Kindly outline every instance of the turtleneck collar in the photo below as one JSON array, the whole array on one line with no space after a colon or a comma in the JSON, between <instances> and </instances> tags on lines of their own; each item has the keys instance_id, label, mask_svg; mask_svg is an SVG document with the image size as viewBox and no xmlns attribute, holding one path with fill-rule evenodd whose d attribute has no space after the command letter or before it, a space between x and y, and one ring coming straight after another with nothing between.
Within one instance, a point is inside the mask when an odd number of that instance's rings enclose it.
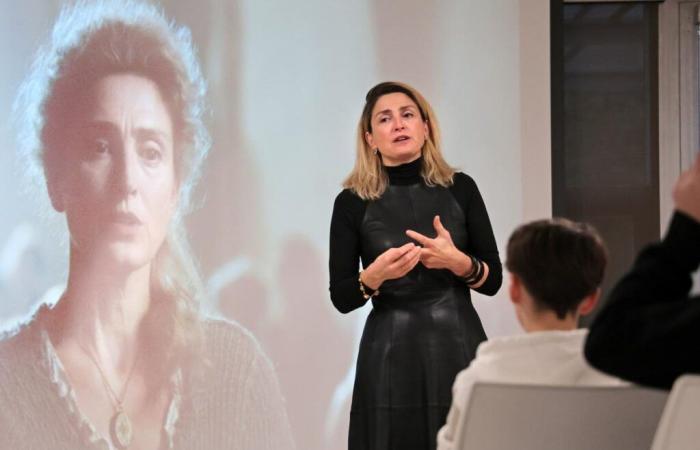
<instances>
[{"instance_id":1,"label":"turtleneck collar","mask_svg":"<svg viewBox=\"0 0 700 450\"><path fill-rule=\"evenodd\" d=\"M409 185L418 183L421 179L421 172L423 160L422 154L419 158L411 162L392 167L384 166L391 184L396 185Z\"/></svg>"}]
</instances>

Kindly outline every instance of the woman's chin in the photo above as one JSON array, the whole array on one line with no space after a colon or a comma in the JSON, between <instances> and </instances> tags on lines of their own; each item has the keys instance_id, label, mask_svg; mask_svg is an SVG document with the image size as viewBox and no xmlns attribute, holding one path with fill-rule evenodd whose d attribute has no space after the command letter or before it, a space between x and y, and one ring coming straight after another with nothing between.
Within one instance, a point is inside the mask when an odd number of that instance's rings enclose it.
<instances>
[{"instance_id":1,"label":"woman's chin","mask_svg":"<svg viewBox=\"0 0 700 450\"><path fill-rule=\"evenodd\" d=\"M396 149L390 153L387 153L384 157L388 162L392 162L396 165L404 164L415 160L419 158L421 154L420 148L416 149L407 148L405 149Z\"/></svg>"},{"instance_id":2,"label":"woman's chin","mask_svg":"<svg viewBox=\"0 0 700 450\"><path fill-rule=\"evenodd\" d=\"M133 243L116 242L109 245L103 252L99 260L107 269L116 271L114 273L132 272L142 268L150 263L154 257L154 253L149 252L146 246L140 246Z\"/></svg>"}]
</instances>

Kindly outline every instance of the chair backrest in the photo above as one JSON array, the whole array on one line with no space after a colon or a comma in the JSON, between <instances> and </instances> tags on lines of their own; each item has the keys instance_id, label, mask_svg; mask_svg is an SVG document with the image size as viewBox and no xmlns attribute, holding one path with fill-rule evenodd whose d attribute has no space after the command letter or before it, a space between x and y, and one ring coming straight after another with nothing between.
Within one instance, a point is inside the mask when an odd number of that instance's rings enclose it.
<instances>
[{"instance_id":1,"label":"chair backrest","mask_svg":"<svg viewBox=\"0 0 700 450\"><path fill-rule=\"evenodd\" d=\"M473 389L464 419L465 423L461 435L462 442L457 442L456 449L483 450L632 450L649 449L669 392L636 387L573 387L476 383Z\"/></svg>"},{"instance_id":2,"label":"chair backrest","mask_svg":"<svg viewBox=\"0 0 700 450\"><path fill-rule=\"evenodd\" d=\"M664 409L653 443L652 450L673 450L696 449L700 446L700 427L698 422L700 417L700 375L684 375L676 380L671 391L668 401Z\"/></svg>"}]
</instances>

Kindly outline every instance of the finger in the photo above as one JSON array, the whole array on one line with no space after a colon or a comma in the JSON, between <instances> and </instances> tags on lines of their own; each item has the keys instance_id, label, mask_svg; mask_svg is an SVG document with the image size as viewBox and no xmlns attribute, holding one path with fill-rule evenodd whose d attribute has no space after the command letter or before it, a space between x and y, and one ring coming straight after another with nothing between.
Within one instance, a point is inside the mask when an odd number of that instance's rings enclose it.
<instances>
[{"instance_id":1,"label":"finger","mask_svg":"<svg viewBox=\"0 0 700 450\"><path fill-rule=\"evenodd\" d=\"M442 236L449 235L449 233L446 228L442 225L439 215L436 215L433 220L433 224L434 228L439 236Z\"/></svg>"},{"instance_id":2,"label":"finger","mask_svg":"<svg viewBox=\"0 0 700 450\"><path fill-rule=\"evenodd\" d=\"M405 260L411 260L416 258L420 259L421 251L422 253L423 248L419 246L416 246L412 251L407 253L405 256Z\"/></svg>"},{"instance_id":3,"label":"finger","mask_svg":"<svg viewBox=\"0 0 700 450\"><path fill-rule=\"evenodd\" d=\"M398 251L396 261L407 256L410 252L418 250L420 247L416 246L413 242L410 242L400 247L398 247Z\"/></svg>"},{"instance_id":4,"label":"finger","mask_svg":"<svg viewBox=\"0 0 700 450\"><path fill-rule=\"evenodd\" d=\"M432 251L430 249L426 249L424 248L421 250L420 259L423 262L428 259L430 259L433 255Z\"/></svg>"},{"instance_id":5,"label":"finger","mask_svg":"<svg viewBox=\"0 0 700 450\"><path fill-rule=\"evenodd\" d=\"M410 262L412 263L407 267L406 272L407 273L411 272L418 264L421 261L419 260L421 259L417 258Z\"/></svg>"},{"instance_id":6,"label":"finger","mask_svg":"<svg viewBox=\"0 0 700 450\"><path fill-rule=\"evenodd\" d=\"M406 274L412 270L420 261L420 254L418 253L412 258L403 266L402 266L400 270L401 272L401 276L405 275Z\"/></svg>"},{"instance_id":7,"label":"finger","mask_svg":"<svg viewBox=\"0 0 700 450\"><path fill-rule=\"evenodd\" d=\"M410 242L405 244L400 247L398 247L398 249L402 255L411 250L417 247L416 246L413 242L412 242Z\"/></svg>"},{"instance_id":8,"label":"finger","mask_svg":"<svg viewBox=\"0 0 700 450\"><path fill-rule=\"evenodd\" d=\"M389 263L393 263L403 257L404 255L417 247L414 243L410 242L400 247L392 248L385 252L389 261Z\"/></svg>"},{"instance_id":9,"label":"finger","mask_svg":"<svg viewBox=\"0 0 700 450\"><path fill-rule=\"evenodd\" d=\"M420 255L421 247L415 247L412 251L408 252L394 263L392 265L392 269L399 271L399 272L403 270L412 260L417 258L420 259Z\"/></svg>"},{"instance_id":10,"label":"finger","mask_svg":"<svg viewBox=\"0 0 700 450\"><path fill-rule=\"evenodd\" d=\"M429 246L431 243L432 239L412 230L406 230L406 235L419 243L424 246Z\"/></svg>"}]
</instances>

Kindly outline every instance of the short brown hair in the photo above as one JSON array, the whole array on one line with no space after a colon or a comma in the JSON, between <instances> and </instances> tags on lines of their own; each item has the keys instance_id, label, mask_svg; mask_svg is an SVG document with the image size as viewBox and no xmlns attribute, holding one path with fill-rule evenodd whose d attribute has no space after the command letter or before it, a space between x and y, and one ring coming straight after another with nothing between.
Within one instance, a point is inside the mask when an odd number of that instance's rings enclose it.
<instances>
[{"instance_id":1,"label":"short brown hair","mask_svg":"<svg viewBox=\"0 0 700 450\"><path fill-rule=\"evenodd\" d=\"M602 282L607 262L607 254L603 240L592 226L584 223L578 223L562 218L555 218L531 222L520 226L512 233L507 246L506 268L519 278L538 306L555 312L558 318L563 319L568 313L575 312L582 300L596 291Z\"/></svg>"}]
</instances>

